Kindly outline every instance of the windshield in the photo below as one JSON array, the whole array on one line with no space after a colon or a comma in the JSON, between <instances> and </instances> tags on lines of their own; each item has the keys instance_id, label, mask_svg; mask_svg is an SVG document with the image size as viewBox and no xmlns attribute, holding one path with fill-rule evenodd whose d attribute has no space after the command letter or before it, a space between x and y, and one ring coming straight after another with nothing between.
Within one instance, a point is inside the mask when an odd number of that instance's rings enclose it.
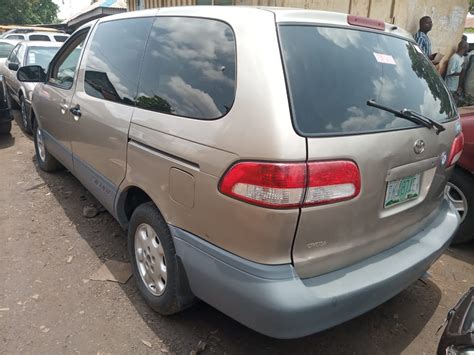
<instances>
[{"instance_id":1,"label":"windshield","mask_svg":"<svg viewBox=\"0 0 474 355\"><path fill-rule=\"evenodd\" d=\"M432 65L415 45L402 39L378 33L347 29L298 25L280 25L280 40L292 107L294 124L298 132L304 135L319 135L350 134L398 129L416 126L414 123L367 105L368 100L400 110L405 108L416 111L436 121L441 122L452 119L456 116L456 109L442 80Z\"/></svg>"},{"instance_id":2,"label":"windshield","mask_svg":"<svg viewBox=\"0 0 474 355\"><path fill-rule=\"evenodd\" d=\"M30 47L27 54L26 65L38 65L45 69L47 69L50 62L56 53L59 49L59 47Z\"/></svg>"}]
</instances>

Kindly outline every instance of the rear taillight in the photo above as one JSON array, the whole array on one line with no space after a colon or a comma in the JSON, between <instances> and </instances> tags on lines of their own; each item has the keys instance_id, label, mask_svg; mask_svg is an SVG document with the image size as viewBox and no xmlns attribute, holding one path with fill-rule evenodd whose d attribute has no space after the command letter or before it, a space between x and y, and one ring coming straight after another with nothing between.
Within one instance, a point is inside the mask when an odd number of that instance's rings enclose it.
<instances>
[{"instance_id":1,"label":"rear taillight","mask_svg":"<svg viewBox=\"0 0 474 355\"><path fill-rule=\"evenodd\" d=\"M360 175L358 167L354 162L348 161L330 161L326 162L314 162L308 163L308 173L309 179L305 198L304 205L313 205L336 202L350 199L358 195L360 191Z\"/></svg>"},{"instance_id":2,"label":"rear taillight","mask_svg":"<svg viewBox=\"0 0 474 355\"><path fill-rule=\"evenodd\" d=\"M448 167L453 165L458 161L461 156L463 150L464 142L464 136L462 132L460 134L456 136L451 147L451 148L448 160Z\"/></svg>"},{"instance_id":3,"label":"rear taillight","mask_svg":"<svg viewBox=\"0 0 474 355\"><path fill-rule=\"evenodd\" d=\"M353 198L360 193L360 174L357 165L350 161L328 161L326 162L294 163L240 162L231 167L221 180L219 190L225 195L263 207L276 208L291 208L309 206L336 202Z\"/></svg>"}]
</instances>

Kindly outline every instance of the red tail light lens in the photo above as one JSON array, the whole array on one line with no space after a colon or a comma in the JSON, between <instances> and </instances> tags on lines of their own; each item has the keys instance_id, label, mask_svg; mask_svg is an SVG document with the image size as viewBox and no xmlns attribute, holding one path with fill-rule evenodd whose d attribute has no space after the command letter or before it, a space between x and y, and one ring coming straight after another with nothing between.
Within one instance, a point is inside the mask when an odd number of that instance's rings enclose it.
<instances>
[{"instance_id":1,"label":"red tail light lens","mask_svg":"<svg viewBox=\"0 0 474 355\"><path fill-rule=\"evenodd\" d=\"M463 150L464 142L464 136L462 132L457 136L456 136L451 147L451 148L448 160L448 167L453 165L459 160Z\"/></svg>"},{"instance_id":2,"label":"red tail light lens","mask_svg":"<svg viewBox=\"0 0 474 355\"><path fill-rule=\"evenodd\" d=\"M309 181L304 204L306 205L313 205L337 202L354 198L360 193L360 173L356 163L349 161L330 161L326 162L316 162L308 163L308 167Z\"/></svg>"},{"instance_id":3,"label":"red tail light lens","mask_svg":"<svg viewBox=\"0 0 474 355\"><path fill-rule=\"evenodd\" d=\"M224 194L237 199L263 207L276 208L292 208L336 202L353 198L360 193L360 173L356 164L349 161L329 161L328 162L290 163L241 162L231 167L221 180L219 190Z\"/></svg>"},{"instance_id":4,"label":"red tail light lens","mask_svg":"<svg viewBox=\"0 0 474 355\"><path fill-rule=\"evenodd\" d=\"M234 198L264 207L281 208L286 208L297 207L301 204L306 183L306 163L270 163L248 162L241 162L233 166L225 175L220 184L220 191L224 194Z\"/></svg>"}]
</instances>

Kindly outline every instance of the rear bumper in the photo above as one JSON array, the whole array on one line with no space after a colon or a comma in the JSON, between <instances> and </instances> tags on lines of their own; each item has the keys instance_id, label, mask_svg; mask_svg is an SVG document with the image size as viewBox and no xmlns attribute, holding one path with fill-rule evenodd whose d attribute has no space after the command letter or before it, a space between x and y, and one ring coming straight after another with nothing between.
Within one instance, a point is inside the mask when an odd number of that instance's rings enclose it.
<instances>
[{"instance_id":1,"label":"rear bumper","mask_svg":"<svg viewBox=\"0 0 474 355\"><path fill-rule=\"evenodd\" d=\"M278 338L297 338L329 328L353 318L375 307L393 297L419 278L442 253L449 244L459 224L459 217L453 206L444 200L437 216L430 225L411 238L396 246L348 267L312 278L300 279L291 265L262 265L243 259L214 246L174 226L170 226L177 253L182 260L193 294L246 326L266 335Z\"/></svg>"}]
</instances>

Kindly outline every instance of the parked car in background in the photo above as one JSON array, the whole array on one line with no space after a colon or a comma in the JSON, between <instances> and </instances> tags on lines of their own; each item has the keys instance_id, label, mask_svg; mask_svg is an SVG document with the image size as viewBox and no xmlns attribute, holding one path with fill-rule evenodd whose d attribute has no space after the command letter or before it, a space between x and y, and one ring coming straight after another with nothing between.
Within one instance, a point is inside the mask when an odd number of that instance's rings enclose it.
<instances>
[{"instance_id":1,"label":"parked car in background","mask_svg":"<svg viewBox=\"0 0 474 355\"><path fill-rule=\"evenodd\" d=\"M147 303L161 314L173 314L189 306L196 297L262 334L280 338L296 338L326 329L357 316L390 299L419 278L446 249L459 225L459 215L444 195L445 186L462 149L462 133L455 104L437 72L415 43L412 35L391 24L357 16L298 9L197 6L134 12L101 18L78 29L52 60L47 73L39 66L24 66L16 74L21 80L38 82L33 94L32 123L38 166L50 172L66 166L127 230L130 256L137 285Z\"/></svg>"},{"instance_id":2,"label":"parked car in background","mask_svg":"<svg viewBox=\"0 0 474 355\"><path fill-rule=\"evenodd\" d=\"M8 33L1 37L4 39L20 40L33 41L43 41L60 42L64 42L68 39L69 35L64 33L54 32L30 32L28 33Z\"/></svg>"},{"instance_id":3,"label":"parked car in background","mask_svg":"<svg viewBox=\"0 0 474 355\"><path fill-rule=\"evenodd\" d=\"M0 39L0 65L6 60L16 45L18 44L19 40L4 39Z\"/></svg>"},{"instance_id":4,"label":"parked car in background","mask_svg":"<svg viewBox=\"0 0 474 355\"><path fill-rule=\"evenodd\" d=\"M464 136L464 148L461 156L455 167L447 186L446 191L448 197L453 202L461 217L461 225L453 240L453 244L465 243L474 240L474 107L462 107L458 109L461 117L461 123Z\"/></svg>"},{"instance_id":5,"label":"parked car in background","mask_svg":"<svg viewBox=\"0 0 474 355\"><path fill-rule=\"evenodd\" d=\"M4 77L7 90L7 95L11 107L16 107L20 109L22 126L24 130L29 133L31 132L30 112L31 108L31 97L35 84L33 83L24 83L19 81L16 74L19 68L26 65L37 65L47 70L50 61L62 45L62 43L56 42L22 41L16 45L6 60L0 68L0 72Z\"/></svg>"}]
</instances>

